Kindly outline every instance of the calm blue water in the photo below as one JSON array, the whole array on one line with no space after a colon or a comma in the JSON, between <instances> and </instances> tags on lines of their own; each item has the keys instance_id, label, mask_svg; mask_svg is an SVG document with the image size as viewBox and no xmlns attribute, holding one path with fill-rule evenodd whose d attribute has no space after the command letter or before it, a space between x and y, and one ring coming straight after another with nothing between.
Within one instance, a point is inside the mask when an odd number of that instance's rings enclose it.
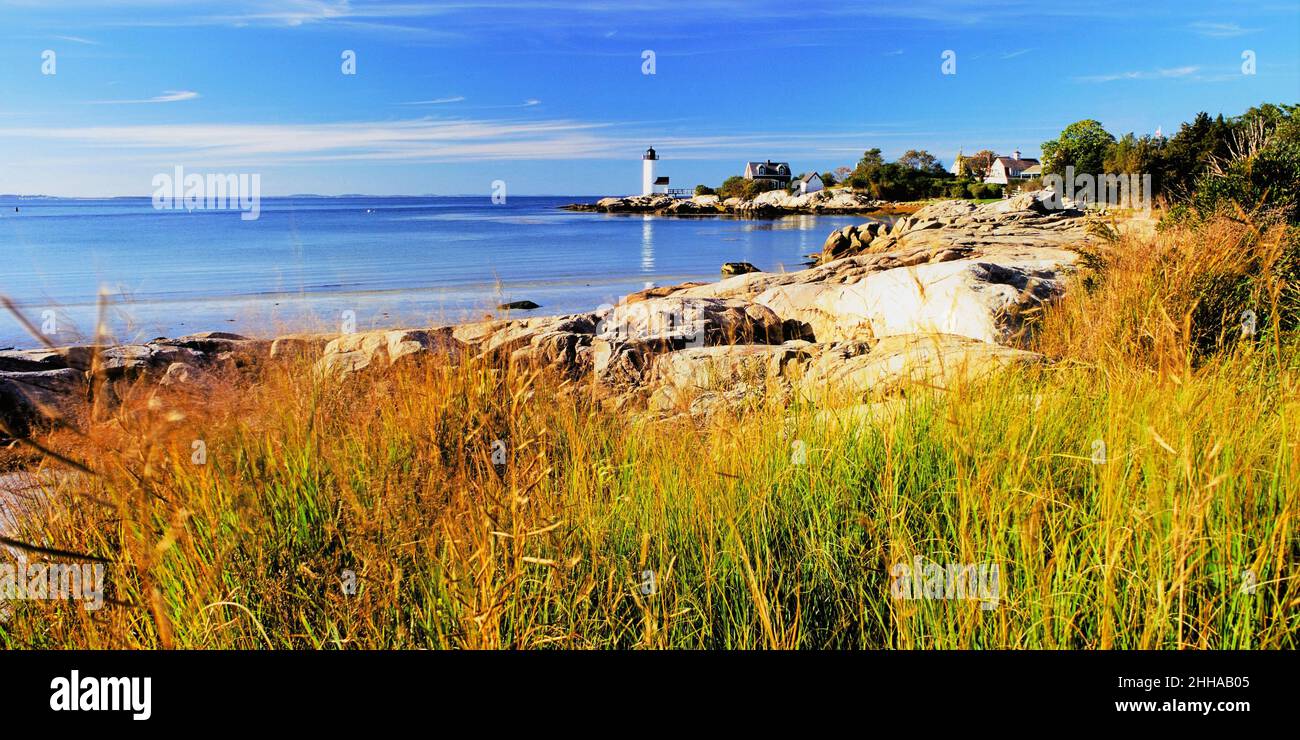
<instances>
[{"instance_id":1,"label":"calm blue water","mask_svg":"<svg viewBox=\"0 0 1300 740\"><path fill-rule=\"evenodd\" d=\"M423 326L478 318L504 301L533 300L544 308L515 316L584 311L652 283L662 285L693 279L716 280L723 261L748 261L765 270L799 270L805 254L819 249L829 231L865 218L796 216L764 221L723 218L664 218L567 212L556 206L594 197L512 197L502 206L484 197L316 198L263 198L259 220L243 221L237 211L158 211L148 198L77 200L0 197L0 294L14 299L37 325L52 317L58 344L82 341L93 335L100 289L110 296L109 325L116 341L130 341L209 330L223 330L263 336L294 330L337 330L343 310L355 312L356 327ZM12 316L0 311L0 347L35 345Z\"/></svg>"}]
</instances>

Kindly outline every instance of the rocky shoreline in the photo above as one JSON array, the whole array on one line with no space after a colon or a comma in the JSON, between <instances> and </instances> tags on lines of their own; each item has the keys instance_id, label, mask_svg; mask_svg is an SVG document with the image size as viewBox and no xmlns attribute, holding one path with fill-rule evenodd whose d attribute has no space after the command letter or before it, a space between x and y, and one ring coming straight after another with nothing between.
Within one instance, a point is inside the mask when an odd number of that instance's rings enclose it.
<instances>
[{"instance_id":1,"label":"rocky shoreline","mask_svg":"<svg viewBox=\"0 0 1300 740\"><path fill-rule=\"evenodd\" d=\"M717 282L654 287L628 295L619 305L572 315L493 320L424 329L392 329L343 334L293 334L265 340L216 331L103 349L81 346L0 352L0 421L16 436L77 415L91 403L115 403L124 382L201 389L218 378L252 372L267 361L305 357L321 377L356 377L431 355L546 368L596 390L602 403L663 416L698 415L755 403L861 404L881 400L917 381L936 387L1011 365L1039 363L1046 359L1023 348L1024 313L1064 295L1081 246L1091 240L1086 213L1072 208L1053 210L1045 194L1032 193L985 205L953 200L932 204L888 227L875 222L832 231L815 266L789 274L745 270Z\"/></svg>"},{"instance_id":2,"label":"rocky shoreline","mask_svg":"<svg viewBox=\"0 0 1300 740\"><path fill-rule=\"evenodd\" d=\"M604 213L649 214L665 216L707 216L730 215L752 218L766 218L797 214L843 215L868 213L879 209L886 204L861 193L845 189L827 189L804 195L792 194L780 189L763 193L750 200L735 198L722 199L715 195L698 195L691 198L677 198L666 195L650 195L604 198L594 203L578 203L562 206L567 210Z\"/></svg>"}]
</instances>

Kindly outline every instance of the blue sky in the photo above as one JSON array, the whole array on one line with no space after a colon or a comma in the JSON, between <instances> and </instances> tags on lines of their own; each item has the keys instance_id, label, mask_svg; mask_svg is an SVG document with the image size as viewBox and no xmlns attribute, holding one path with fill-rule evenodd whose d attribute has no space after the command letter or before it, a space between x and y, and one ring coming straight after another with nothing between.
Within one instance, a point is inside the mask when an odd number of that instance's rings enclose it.
<instances>
[{"instance_id":1,"label":"blue sky","mask_svg":"<svg viewBox=\"0 0 1300 740\"><path fill-rule=\"evenodd\" d=\"M259 173L264 193L487 194L493 180L505 180L509 194L624 194L639 189L641 151L654 144L674 185L716 184L752 159L789 160L797 172L853 164L865 148L880 147L889 158L911 148L926 148L947 163L959 148L1038 154L1040 144L1075 119L1099 118L1113 133L1171 131L1200 110L1233 115L1258 102L1300 102L1300 4L1293 1L1203 2L852 1L611 0L407 2L321 0L125 1L0 0L0 192L77 196L149 195L153 176L179 165L191 172ZM342 74L344 49L356 53L356 75ZM956 75L940 73L946 49L956 54ZM642 74L644 50L655 52L655 75ZM55 74L42 74L44 51L54 51ZM1256 74L1242 74L1243 52L1253 52Z\"/></svg>"}]
</instances>

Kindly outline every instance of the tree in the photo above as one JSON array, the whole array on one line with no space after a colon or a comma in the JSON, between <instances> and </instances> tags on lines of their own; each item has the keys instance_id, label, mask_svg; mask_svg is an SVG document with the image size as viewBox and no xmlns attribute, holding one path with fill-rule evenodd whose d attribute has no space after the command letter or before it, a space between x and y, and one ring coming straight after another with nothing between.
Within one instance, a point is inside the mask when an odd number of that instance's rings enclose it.
<instances>
[{"instance_id":1,"label":"tree","mask_svg":"<svg viewBox=\"0 0 1300 740\"><path fill-rule=\"evenodd\" d=\"M837 181L844 182L853 172L852 168L845 166L840 166L834 170Z\"/></svg>"},{"instance_id":2,"label":"tree","mask_svg":"<svg viewBox=\"0 0 1300 740\"><path fill-rule=\"evenodd\" d=\"M1104 173L1140 174L1153 174L1158 168L1164 141L1148 135L1139 138L1130 132L1122 137L1108 149L1104 161Z\"/></svg>"},{"instance_id":3,"label":"tree","mask_svg":"<svg viewBox=\"0 0 1300 740\"><path fill-rule=\"evenodd\" d=\"M1085 119L1068 125L1056 140L1044 142L1042 146L1044 160L1043 165L1044 172L1064 175L1067 167L1072 166L1077 174L1100 174L1104 172L1105 158L1108 151L1115 142L1115 137L1105 130L1101 123L1092 119Z\"/></svg>"},{"instance_id":4,"label":"tree","mask_svg":"<svg viewBox=\"0 0 1300 740\"><path fill-rule=\"evenodd\" d=\"M937 174L944 172L944 169L937 159L927 151L923 150L908 150L899 158L898 162L917 170Z\"/></svg>"},{"instance_id":5,"label":"tree","mask_svg":"<svg viewBox=\"0 0 1300 740\"><path fill-rule=\"evenodd\" d=\"M864 152L863 156L854 169L849 177L848 184L854 188L868 189L877 172L885 163L880 148L873 148Z\"/></svg>"},{"instance_id":6,"label":"tree","mask_svg":"<svg viewBox=\"0 0 1300 740\"><path fill-rule=\"evenodd\" d=\"M874 148L865 151L855 170L864 174L869 174L885 164L880 148Z\"/></svg>"},{"instance_id":7,"label":"tree","mask_svg":"<svg viewBox=\"0 0 1300 740\"><path fill-rule=\"evenodd\" d=\"M749 181L741 176L731 176L724 181L718 191L719 196L724 199L735 197L746 197Z\"/></svg>"},{"instance_id":8,"label":"tree","mask_svg":"<svg viewBox=\"0 0 1300 740\"><path fill-rule=\"evenodd\" d=\"M834 173L828 171L820 174L820 176L824 186L829 187L835 185L839 182ZM848 168L840 168L844 170Z\"/></svg>"},{"instance_id":9,"label":"tree","mask_svg":"<svg viewBox=\"0 0 1300 740\"><path fill-rule=\"evenodd\" d=\"M1213 118L1201 111L1190 123L1183 123L1178 132L1164 145L1159 170L1160 190L1169 196L1182 201L1189 198L1197 181L1207 169L1212 158L1226 156L1230 125L1220 116Z\"/></svg>"},{"instance_id":10,"label":"tree","mask_svg":"<svg viewBox=\"0 0 1300 740\"><path fill-rule=\"evenodd\" d=\"M714 195L717 193L714 189L702 184L698 184L694 190L694 194L698 196L707 195Z\"/></svg>"},{"instance_id":11,"label":"tree","mask_svg":"<svg viewBox=\"0 0 1300 740\"><path fill-rule=\"evenodd\" d=\"M964 173L977 180L981 180L988 175L989 171L996 156L994 152L986 149L982 150L971 156L962 158L962 169Z\"/></svg>"}]
</instances>

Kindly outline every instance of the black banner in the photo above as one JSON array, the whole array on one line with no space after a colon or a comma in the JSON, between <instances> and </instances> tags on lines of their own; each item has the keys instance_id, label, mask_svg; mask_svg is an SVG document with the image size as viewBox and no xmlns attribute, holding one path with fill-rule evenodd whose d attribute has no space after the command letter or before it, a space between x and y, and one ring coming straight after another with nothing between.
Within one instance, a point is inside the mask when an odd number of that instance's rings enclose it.
<instances>
[{"instance_id":1,"label":"black banner","mask_svg":"<svg viewBox=\"0 0 1300 740\"><path fill-rule=\"evenodd\" d=\"M1295 705L1294 656L1288 653L1204 652L1159 653L957 652L801 653L718 653L222 652L12 652L0 654L0 694L8 720L41 722L40 726L124 724L138 730L211 723L213 729L236 727L337 728L427 718L434 711L441 720L489 718L492 728L550 722L665 718L665 713L708 714L715 723L768 727L770 723L833 726L848 720L869 728L877 716L896 718L915 727L1015 727L1021 723L1069 721L1070 726L1177 727L1223 722L1239 727L1290 716Z\"/></svg>"}]
</instances>

